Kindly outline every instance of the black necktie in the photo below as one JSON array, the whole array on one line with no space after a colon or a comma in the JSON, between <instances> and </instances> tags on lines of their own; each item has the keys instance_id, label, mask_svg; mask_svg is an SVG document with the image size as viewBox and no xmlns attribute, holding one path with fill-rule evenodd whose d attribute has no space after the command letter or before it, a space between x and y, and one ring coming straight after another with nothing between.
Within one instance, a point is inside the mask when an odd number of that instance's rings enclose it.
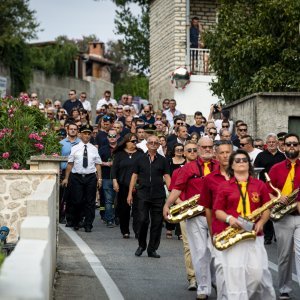
<instances>
[{"instance_id":1,"label":"black necktie","mask_svg":"<svg viewBox=\"0 0 300 300\"><path fill-rule=\"evenodd\" d=\"M84 145L85 149L84 147L83 162L83 168L87 168L88 164L88 156L87 149L87 145Z\"/></svg>"}]
</instances>

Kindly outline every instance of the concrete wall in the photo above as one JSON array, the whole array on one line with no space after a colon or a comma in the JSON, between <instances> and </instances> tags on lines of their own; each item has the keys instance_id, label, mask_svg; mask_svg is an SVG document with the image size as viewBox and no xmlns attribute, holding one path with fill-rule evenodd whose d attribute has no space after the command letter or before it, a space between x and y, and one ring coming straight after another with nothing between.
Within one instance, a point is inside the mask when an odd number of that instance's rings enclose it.
<instances>
[{"instance_id":1,"label":"concrete wall","mask_svg":"<svg viewBox=\"0 0 300 300\"><path fill-rule=\"evenodd\" d=\"M56 268L56 217L57 183L56 179L47 179L39 184L36 190L27 199L27 216L21 225L21 238L13 252L5 260L1 268L0 279L0 299L38 299L42 300L47 299L52 299L52 289L54 276Z\"/></svg>"},{"instance_id":2,"label":"concrete wall","mask_svg":"<svg viewBox=\"0 0 300 300\"><path fill-rule=\"evenodd\" d=\"M37 92L39 98L43 103L46 98L50 98L53 100L61 100L63 103L68 97L68 93L69 89L75 89L79 98L79 93L84 91L87 93L88 99L92 104L93 117L94 115L95 117L96 105L99 99L103 97L104 90L111 90L113 97L114 89L114 85L110 82L99 79L94 79L90 78L89 81L68 77L61 78L54 76L46 77L43 71L34 71L33 78L32 82L30 86L30 92Z\"/></svg>"},{"instance_id":3,"label":"concrete wall","mask_svg":"<svg viewBox=\"0 0 300 300\"><path fill-rule=\"evenodd\" d=\"M230 111L231 118L235 121L239 119L243 120L248 126L248 132L255 137L265 138L268 133L277 133L283 131L288 132L288 125L289 117L294 116L300 116L300 93L287 93L279 92L277 93L256 93L236 101L226 106Z\"/></svg>"},{"instance_id":4,"label":"concrete wall","mask_svg":"<svg viewBox=\"0 0 300 300\"><path fill-rule=\"evenodd\" d=\"M170 78L171 74L177 67L186 65L186 31L190 24L190 20L187 25L186 16L186 0L153 0L150 6L150 68L151 74L149 84L149 100L157 107L161 107L162 100L165 98L176 98L177 93L174 89L170 82ZM190 17L198 16L206 29L215 23L216 19L216 14L217 0L210 0L190 0Z\"/></svg>"}]
</instances>

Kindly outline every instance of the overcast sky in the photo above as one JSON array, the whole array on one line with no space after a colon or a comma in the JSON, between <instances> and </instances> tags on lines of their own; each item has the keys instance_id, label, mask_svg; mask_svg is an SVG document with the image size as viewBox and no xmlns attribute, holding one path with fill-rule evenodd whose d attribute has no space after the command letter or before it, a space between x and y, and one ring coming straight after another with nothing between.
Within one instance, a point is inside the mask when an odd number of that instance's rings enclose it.
<instances>
[{"instance_id":1,"label":"overcast sky","mask_svg":"<svg viewBox=\"0 0 300 300\"><path fill-rule=\"evenodd\" d=\"M30 0L29 3L30 9L34 9L36 12L36 19L40 24L40 28L44 30L38 33L38 39L29 42L35 42L52 41L58 36L65 35L69 38L79 39L83 36L94 34L98 37L100 41L106 42L109 40L115 40L119 38L114 33L115 27L114 20L116 5L110 0L101 0L97 1L91 0ZM137 6L131 6L136 13L138 12Z\"/></svg>"}]
</instances>

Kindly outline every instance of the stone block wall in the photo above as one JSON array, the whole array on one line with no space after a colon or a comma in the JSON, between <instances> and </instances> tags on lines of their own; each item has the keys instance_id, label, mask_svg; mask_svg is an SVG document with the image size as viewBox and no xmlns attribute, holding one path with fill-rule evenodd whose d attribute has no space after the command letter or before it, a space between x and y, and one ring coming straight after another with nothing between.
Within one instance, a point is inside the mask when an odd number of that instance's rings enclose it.
<instances>
[{"instance_id":1,"label":"stone block wall","mask_svg":"<svg viewBox=\"0 0 300 300\"><path fill-rule=\"evenodd\" d=\"M187 27L191 23L187 24L186 17L186 0L153 0L150 6L150 71L151 73L149 85L149 96L150 102L154 104L157 109L161 107L162 100L165 98L174 98L175 89L170 82L170 78L171 74L177 67L186 65L186 37ZM197 0L190 0L190 17L198 16L206 29L215 23L216 19L217 0L207 0L203 1Z\"/></svg>"},{"instance_id":2,"label":"stone block wall","mask_svg":"<svg viewBox=\"0 0 300 300\"><path fill-rule=\"evenodd\" d=\"M234 102L225 107L230 110L230 115L233 121L240 119L247 123L249 134L256 138L265 138L270 133L277 133L282 131L287 132L289 131L289 117L296 116L300 116L300 93L290 93L279 92L275 93L258 93L250 95Z\"/></svg>"},{"instance_id":3,"label":"stone block wall","mask_svg":"<svg viewBox=\"0 0 300 300\"><path fill-rule=\"evenodd\" d=\"M27 215L27 204L26 198L34 192L40 183L47 179L56 179L58 173L54 171L34 171L24 170L20 171L16 170L0 170L0 226L8 226L10 229L10 233L8 237L8 242L16 242L20 234L20 226L22 222Z\"/></svg>"},{"instance_id":4,"label":"stone block wall","mask_svg":"<svg viewBox=\"0 0 300 300\"><path fill-rule=\"evenodd\" d=\"M204 29L208 29L212 27L216 22L217 14L217 6L218 8L217 0L191 0L190 3L190 17L198 17L203 25Z\"/></svg>"}]
</instances>

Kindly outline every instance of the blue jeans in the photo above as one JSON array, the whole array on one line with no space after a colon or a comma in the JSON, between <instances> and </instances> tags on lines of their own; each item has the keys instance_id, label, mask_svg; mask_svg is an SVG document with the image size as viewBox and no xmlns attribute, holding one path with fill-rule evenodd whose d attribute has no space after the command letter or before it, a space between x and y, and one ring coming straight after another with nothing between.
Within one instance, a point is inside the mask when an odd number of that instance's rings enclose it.
<instances>
[{"instance_id":1,"label":"blue jeans","mask_svg":"<svg viewBox=\"0 0 300 300\"><path fill-rule=\"evenodd\" d=\"M114 211L113 207L115 196L115 192L113 189L112 179L103 179L102 186L104 194L105 206L105 213L104 218L106 222L113 222L114 220Z\"/></svg>"}]
</instances>

